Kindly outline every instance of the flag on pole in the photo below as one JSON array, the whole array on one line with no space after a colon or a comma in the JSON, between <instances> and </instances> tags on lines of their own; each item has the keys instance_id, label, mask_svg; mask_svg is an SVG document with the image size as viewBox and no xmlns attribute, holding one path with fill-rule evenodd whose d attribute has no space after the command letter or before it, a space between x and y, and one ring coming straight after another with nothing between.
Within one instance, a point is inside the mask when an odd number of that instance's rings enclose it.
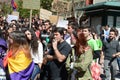
<instances>
[{"instance_id":1,"label":"flag on pole","mask_svg":"<svg viewBox=\"0 0 120 80\"><path fill-rule=\"evenodd\" d=\"M13 10L16 10L17 6L16 2L13 0L11 0L11 3Z\"/></svg>"}]
</instances>

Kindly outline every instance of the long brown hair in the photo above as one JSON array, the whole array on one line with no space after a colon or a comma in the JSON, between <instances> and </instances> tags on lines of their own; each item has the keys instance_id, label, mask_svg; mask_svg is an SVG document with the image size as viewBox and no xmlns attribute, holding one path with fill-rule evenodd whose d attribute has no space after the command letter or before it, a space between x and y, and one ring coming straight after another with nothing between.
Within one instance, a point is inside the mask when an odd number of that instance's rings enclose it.
<instances>
[{"instance_id":1,"label":"long brown hair","mask_svg":"<svg viewBox=\"0 0 120 80\"><path fill-rule=\"evenodd\" d=\"M38 53L38 47L39 43L38 45L38 40L35 34L35 31L33 29L25 28L27 29L23 32L25 33L27 31L31 33L31 35L32 39L30 41L27 37L27 40L33 52L33 54L36 53ZM27 35L26 34L26 36L27 36Z\"/></svg>"},{"instance_id":2,"label":"long brown hair","mask_svg":"<svg viewBox=\"0 0 120 80\"><path fill-rule=\"evenodd\" d=\"M83 54L88 46L86 37L85 37L83 33L80 33L78 36L75 46L76 46L76 54L79 55Z\"/></svg>"},{"instance_id":3,"label":"long brown hair","mask_svg":"<svg viewBox=\"0 0 120 80\"><path fill-rule=\"evenodd\" d=\"M20 31L13 31L15 32L11 32L9 35L9 39L10 37L13 41L13 43L10 43L9 46L9 50L13 51L12 52L12 57L15 57L16 56L18 52L23 51L25 55L29 58L31 58L29 45L28 44L25 34Z\"/></svg>"}]
</instances>

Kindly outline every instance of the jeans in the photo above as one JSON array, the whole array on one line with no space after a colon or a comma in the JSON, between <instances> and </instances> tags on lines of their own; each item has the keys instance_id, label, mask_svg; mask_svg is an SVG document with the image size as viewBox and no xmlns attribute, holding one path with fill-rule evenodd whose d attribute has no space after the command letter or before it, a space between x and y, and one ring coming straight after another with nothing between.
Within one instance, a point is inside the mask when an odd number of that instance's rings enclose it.
<instances>
[{"instance_id":1,"label":"jeans","mask_svg":"<svg viewBox=\"0 0 120 80\"><path fill-rule=\"evenodd\" d=\"M71 72L71 76L70 80L76 80L75 74L76 75L77 74L77 70L75 69L74 68L72 74Z\"/></svg>"},{"instance_id":2,"label":"jeans","mask_svg":"<svg viewBox=\"0 0 120 80\"><path fill-rule=\"evenodd\" d=\"M35 64L33 72L31 78L31 80L34 80L36 76L36 75L40 73L40 68L38 64Z\"/></svg>"},{"instance_id":3,"label":"jeans","mask_svg":"<svg viewBox=\"0 0 120 80\"><path fill-rule=\"evenodd\" d=\"M48 75L49 77L49 69L48 62L45 66L44 64L41 69L40 80L48 80L49 79Z\"/></svg>"},{"instance_id":4,"label":"jeans","mask_svg":"<svg viewBox=\"0 0 120 80\"><path fill-rule=\"evenodd\" d=\"M117 59L119 70L120 72L120 57L117 58Z\"/></svg>"},{"instance_id":5,"label":"jeans","mask_svg":"<svg viewBox=\"0 0 120 80\"><path fill-rule=\"evenodd\" d=\"M115 58L111 63L110 60L105 60L104 63L105 76L106 76L105 80L112 80L110 79L114 80L116 75L117 75L118 70L118 66L117 61Z\"/></svg>"}]
</instances>

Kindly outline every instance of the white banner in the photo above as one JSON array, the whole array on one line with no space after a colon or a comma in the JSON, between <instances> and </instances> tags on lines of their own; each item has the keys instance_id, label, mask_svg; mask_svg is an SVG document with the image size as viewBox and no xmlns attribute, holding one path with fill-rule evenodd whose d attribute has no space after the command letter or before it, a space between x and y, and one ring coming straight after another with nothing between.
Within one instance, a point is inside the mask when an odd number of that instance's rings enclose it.
<instances>
[{"instance_id":1,"label":"white banner","mask_svg":"<svg viewBox=\"0 0 120 80\"><path fill-rule=\"evenodd\" d=\"M7 19L6 19L8 23L11 23L12 20L18 20L20 18L18 16L12 15L8 15Z\"/></svg>"},{"instance_id":2,"label":"white banner","mask_svg":"<svg viewBox=\"0 0 120 80\"><path fill-rule=\"evenodd\" d=\"M66 20L59 20L57 24L57 27L62 27L66 29L67 29L68 25L68 21Z\"/></svg>"}]
</instances>

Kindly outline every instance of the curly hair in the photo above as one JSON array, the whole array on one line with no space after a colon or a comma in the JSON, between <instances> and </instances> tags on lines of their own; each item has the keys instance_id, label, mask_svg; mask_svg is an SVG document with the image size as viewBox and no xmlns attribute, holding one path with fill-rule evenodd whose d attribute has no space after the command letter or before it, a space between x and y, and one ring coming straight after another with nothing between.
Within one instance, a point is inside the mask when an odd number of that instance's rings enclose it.
<instances>
[{"instance_id":1,"label":"curly hair","mask_svg":"<svg viewBox=\"0 0 120 80\"><path fill-rule=\"evenodd\" d=\"M38 38L37 38L35 33L33 29L26 28L23 32L26 33L24 32L29 31L30 32L32 37L31 40L27 39L30 45L32 50L34 51L32 52L37 52L38 50Z\"/></svg>"}]
</instances>

